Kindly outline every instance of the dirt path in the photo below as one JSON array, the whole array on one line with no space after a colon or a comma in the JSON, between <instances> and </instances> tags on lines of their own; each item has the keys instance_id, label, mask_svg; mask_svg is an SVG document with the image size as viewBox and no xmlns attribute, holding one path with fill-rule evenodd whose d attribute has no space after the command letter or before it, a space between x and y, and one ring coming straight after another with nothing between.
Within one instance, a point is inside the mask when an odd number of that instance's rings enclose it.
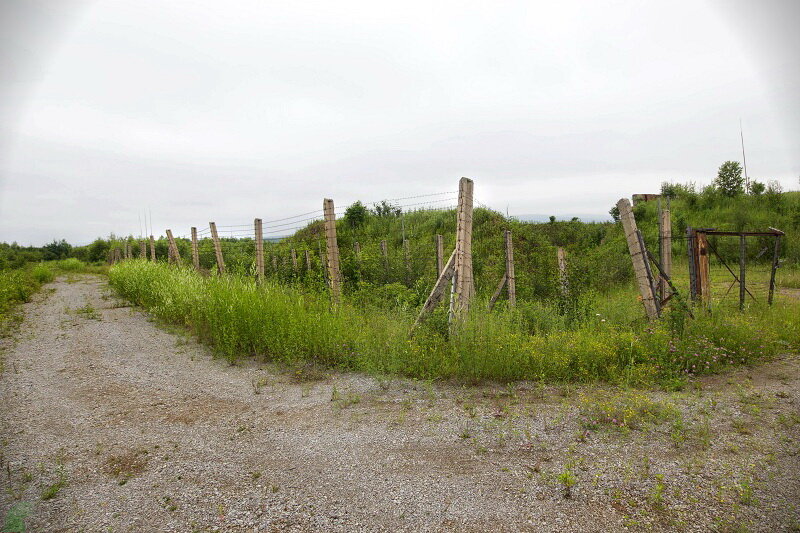
<instances>
[{"instance_id":1,"label":"dirt path","mask_svg":"<svg viewBox=\"0 0 800 533\"><path fill-rule=\"evenodd\" d=\"M209 351L185 336L160 329L140 311L119 305L101 278L89 276L53 284L28 305L18 341L5 351L6 370L0 379L0 517L23 515L29 531L233 531L484 530L509 531L728 530L787 531L800 529L800 386L800 364L796 356L711 379L679 393L627 393L584 387L544 387L533 384L470 388L399 380L383 381L356 375L322 375L313 369L294 374L251 362L236 367L211 358ZM632 430L602 423L597 428L584 422L608 405L645 410Z\"/></svg>"}]
</instances>

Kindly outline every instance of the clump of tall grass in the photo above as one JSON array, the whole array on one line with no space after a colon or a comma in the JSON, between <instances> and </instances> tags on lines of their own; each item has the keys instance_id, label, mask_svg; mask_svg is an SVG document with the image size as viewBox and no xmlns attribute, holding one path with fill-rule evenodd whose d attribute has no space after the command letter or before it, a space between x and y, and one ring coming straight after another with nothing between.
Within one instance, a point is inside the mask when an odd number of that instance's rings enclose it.
<instances>
[{"instance_id":1,"label":"clump of tall grass","mask_svg":"<svg viewBox=\"0 0 800 533\"><path fill-rule=\"evenodd\" d=\"M76 272L83 269L86 266L83 262L76 258L69 258L67 259L60 260L56 262L57 268L63 271L70 272Z\"/></svg>"},{"instance_id":2,"label":"clump of tall grass","mask_svg":"<svg viewBox=\"0 0 800 533\"><path fill-rule=\"evenodd\" d=\"M34 279L37 283L42 284L51 282L54 278L54 274L52 269L47 264L43 263L39 263L31 269L31 274Z\"/></svg>"},{"instance_id":3,"label":"clump of tall grass","mask_svg":"<svg viewBox=\"0 0 800 533\"><path fill-rule=\"evenodd\" d=\"M331 307L327 293L268 282L258 285L244 276L201 276L192 270L143 261L125 261L109 270L109 281L121 295L167 322L185 325L222 356L231 360L251 354L286 363L311 362L338 368L430 378L457 378L470 381L499 380L602 381L633 384L649 384L661 378L716 371L728 365L745 363L798 347L800 340L796 315L799 305L786 300L751 313L719 312L713 315L700 314L694 321L664 319L652 325L644 321L614 323L596 314L579 321L545 320L547 303L488 313L479 305L452 333L447 330L445 310L441 310L412 336L410 332L416 310L403 308L360 307L347 299L337 307ZM631 296L631 307L638 305ZM550 314L555 316L555 303Z\"/></svg>"},{"instance_id":4,"label":"clump of tall grass","mask_svg":"<svg viewBox=\"0 0 800 533\"><path fill-rule=\"evenodd\" d=\"M7 335L11 326L20 321L20 316L16 309L19 304L29 301L32 295L38 290L42 283L52 280L53 273L44 265L37 265L32 268L28 267L10 270L0 270L0 336ZM0 374L3 366L0 362Z\"/></svg>"}]
</instances>

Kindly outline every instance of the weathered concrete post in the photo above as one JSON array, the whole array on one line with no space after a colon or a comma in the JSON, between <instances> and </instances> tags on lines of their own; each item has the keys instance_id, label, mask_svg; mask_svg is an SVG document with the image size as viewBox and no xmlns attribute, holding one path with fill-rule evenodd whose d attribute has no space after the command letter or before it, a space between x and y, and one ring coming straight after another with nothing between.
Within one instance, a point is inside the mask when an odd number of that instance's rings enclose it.
<instances>
[{"instance_id":1,"label":"weathered concrete post","mask_svg":"<svg viewBox=\"0 0 800 533\"><path fill-rule=\"evenodd\" d=\"M655 299L645 263L648 260L645 255L638 237L636 224L631 207L630 201L626 198L618 200L617 205L627 242L633 265L635 277L646 313L648 318L652 320L658 318L658 314L656 306Z\"/></svg>"},{"instance_id":2,"label":"weathered concrete post","mask_svg":"<svg viewBox=\"0 0 800 533\"><path fill-rule=\"evenodd\" d=\"M256 260L256 278L259 283L263 281L265 273L264 264L264 252L263 247L264 243L263 238L263 228L262 219L258 218L254 218L254 225L255 250Z\"/></svg>"},{"instance_id":3,"label":"weathered concrete post","mask_svg":"<svg viewBox=\"0 0 800 533\"><path fill-rule=\"evenodd\" d=\"M171 229L167 229L166 232L168 241L169 249L171 250L172 260L174 263L180 265L181 261L180 255L175 241L172 234Z\"/></svg>"},{"instance_id":4,"label":"weathered concrete post","mask_svg":"<svg viewBox=\"0 0 800 533\"><path fill-rule=\"evenodd\" d=\"M468 312L474 287L472 264L472 236L473 202L473 181L467 178L461 178L459 185L459 190L455 255L453 294L451 301L451 317L462 315Z\"/></svg>"},{"instance_id":5,"label":"weathered concrete post","mask_svg":"<svg viewBox=\"0 0 800 533\"><path fill-rule=\"evenodd\" d=\"M340 286L341 280L339 262L339 253L336 232L336 224L334 203L332 199L324 199L323 204L323 208L325 220L327 262L331 291L332 300L334 304L338 304L340 300Z\"/></svg>"},{"instance_id":6,"label":"weathered concrete post","mask_svg":"<svg viewBox=\"0 0 800 533\"><path fill-rule=\"evenodd\" d=\"M194 268L198 271L200 270L199 255L197 228L195 227L191 227L191 245L192 261Z\"/></svg>"},{"instance_id":7,"label":"weathered concrete post","mask_svg":"<svg viewBox=\"0 0 800 533\"><path fill-rule=\"evenodd\" d=\"M225 272L225 267L224 260L221 248L221 244L219 238L215 222L210 222L209 225L211 233L213 244L215 250L215 254L218 273L223 275Z\"/></svg>"},{"instance_id":8,"label":"weathered concrete post","mask_svg":"<svg viewBox=\"0 0 800 533\"><path fill-rule=\"evenodd\" d=\"M505 239L506 259L506 269L505 274L506 278L507 290L508 304L510 308L514 307L516 303L515 280L514 259L513 252L512 233L510 230L506 230L504 234Z\"/></svg>"}]
</instances>

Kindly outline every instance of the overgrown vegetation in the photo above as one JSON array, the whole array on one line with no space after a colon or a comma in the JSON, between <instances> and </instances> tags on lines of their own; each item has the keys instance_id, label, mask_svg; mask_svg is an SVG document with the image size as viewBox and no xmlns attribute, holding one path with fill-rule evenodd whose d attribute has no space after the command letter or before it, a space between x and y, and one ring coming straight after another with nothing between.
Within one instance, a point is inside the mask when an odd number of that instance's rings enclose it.
<instances>
[{"instance_id":1,"label":"overgrown vegetation","mask_svg":"<svg viewBox=\"0 0 800 533\"><path fill-rule=\"evenodd\" d=\"M19 322L20 317L17 311L17 305L29 301L33 294L37 292L42 285L51 282L57 274L82 272L86 271L95 272L105 270L101 267L89 267L75 258L54 261L31 263L12 269L0 269L0 336L8 335L10 328Z\"/></svg>"},{"instance_id":2,"label":"overgrown vegetation","mask_svg":"<svg viewBox=\"0 0 800 533\"><path fill-rule=\"evenodd\" d=\"M449 325L444 304L411 337L410 328L436 277L434 236L444 236L446 256L454 245L455 210L422 210L407 212L386 201L370 207L356 201L336 223L345 299L340 307L331 309L324 271L324 233L321 221L315 221L290 236L268 241L265 246L267 282L255 286L254 239L221 239L228 275L216 277L214 247L208 238L199 241L200 272L166 267L167 244L163 237L154 243L159 262L123 262L110 270L111 283L126 297L169 322L186 325L228 359L253 354L302 366L308 364L432 378L487 379L536 379L649 383L660 380L678 388L686 375L716 371L730 364L742 364L795 348L800 337L792 317L798 310L798 299L779 297L776 305L768 309L762 301L749 301L743 314L724 298L726 273L721 264L712 264L712 277L725 285L715 288L714 314L699 312L695 321L674 306L655 324L646 323L632 283L632 269L620 223L584 223L578 220L525 223L482 207L474 210L473 265L477 297L471 313L454 331ZM693 184L663 183L661 205L671 204L675 285L686 295L685 232L687 226L751 231L776 226L784 231L778 280L781 287L800 287L800 192L782 192L776 182L743 184L740 166L726 161L713 184L700 189ZM57 262L61 271L85 270L82 261L102 261L127 245L138 258L139 240L112 236L75 249L54 240L47 253L74 256ZM9 307L26 299L37 286L52 279L52 262L1 273L0 294ZM492 313L485 311L487 301L504 272L503 230L513 231L517 297L516 309L507 309L502 298ZM765 290L773 243L772 238L750 238L748 250L748 282ZM651 251L657 251L657 202L643 202L634 207L635 218ZM739 240L711 237L710 244L731 264L738 260ZM555 248L567 249L567 291L561 289ZM36 252L5 244L5 264L14 264ZM190 242L176 239L184 263L190 263ZM385 239L387 256L380 250Z\"/></svg>"},{"instance_id":3,"label":"overgrown vegetation","mask_svg":"<svg viewBox=\"0 0 800 533\"><path fill-rule=\"evenodd\" d=\"M557 301L528 302L517 309L488 313L481 301L452 335L446 326L446 311L440 310L413 335L409 335L417 308L398 305L366 305L349 294L338 308L331 307L327 293L300 285L291 286L272 279L259 286L243 275L205 277L189 269L142 261L127 261L114 266L109 273L111 284L125 297L168 322L185 325L229 360L249 354L287 363L310 362L344 369L432 378L457 378L469 381L488 379L507 381L526 379L561 381L604 381L623 384L649 384L662 380L669 381L689 375L718 371L728 365L747 363L797 347L800 336L796 315L800 308L795 301L782 300L772 307L752 308L743 313L731 308L683 322L679 328L667 319L651 325L637 317L642 313L629 285L596 300L592 316L570 321L559 313Z\"/></svg>"}]
</instances>

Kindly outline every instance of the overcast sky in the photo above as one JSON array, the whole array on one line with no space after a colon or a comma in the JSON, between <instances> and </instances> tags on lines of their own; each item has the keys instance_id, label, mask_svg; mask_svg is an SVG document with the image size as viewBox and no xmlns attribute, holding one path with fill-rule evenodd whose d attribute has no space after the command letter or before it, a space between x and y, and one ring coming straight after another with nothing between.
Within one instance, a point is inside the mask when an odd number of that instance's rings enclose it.
<instances>
[{"instance_id":1,"label":"overcast sky","mask_svg":"<svg viewBox=\"0 0 800 533\"><path fill-rule=\"evenodd\" d=\"M181 235L193 225L250 223L255 216L268 220L321 208L323 197L332 197L337 205L454 190L461 175L474 178L477 200L510 214L604 214L620 196L657 191L662 180L710 182L724 160L742 160L738 121L742 120L749 176L761 180L778 179L786 189L797 189L800 167L800 1L654 2L322 2L146 1L68 2L2 1L0 13L0 241L39 245L58 237L80 244L110 233L139 235L141 213L150 209L156 235L168 228Z\"/></svg>"}]
</instances>

